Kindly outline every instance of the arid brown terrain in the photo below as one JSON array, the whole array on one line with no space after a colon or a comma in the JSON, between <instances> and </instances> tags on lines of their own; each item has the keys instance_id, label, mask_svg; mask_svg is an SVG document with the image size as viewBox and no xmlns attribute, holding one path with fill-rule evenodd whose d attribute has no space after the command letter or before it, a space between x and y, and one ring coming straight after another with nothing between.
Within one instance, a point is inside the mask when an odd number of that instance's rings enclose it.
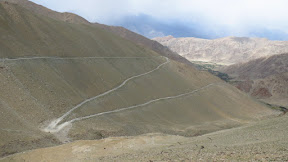
<instances>
[{"instance_id":1,"label":"arid brown terrain","mask_svg":"<svg viewBox=\"0 0 288 162\"><path fill-rule=\"evenodd\" d=\"M136 158L137 154L143 159L147 156L138 152L133 155L133 151L129 150L131 141L137 140L137 147L141 147L143 142L139 138L144 140L148 137L153 144L155 138L156 142L170 143L178 141L185 143L197 136L217 131L246 125L272 117L278 116L282 112L271 109L264 104L258 102L239 90L207 72L199 71L195 68L184 58L177 55L161 45L126 30L122 33L121 28L111 28L89 22L79 16L68 13L59 13L25 0L0 0L0 135L0 154L1 160L24 161L81 161L90 159L81 159L81 153L86 153L91 147L81 146L82 142L91 144L94 149L108 150L109 144L103 142L113 139L124 141L124 147ZM85 158L96 160L92 155L85 154ZM121 149L119 155L126 156L125 149ZM46 157L46 153L52 153L54 157ZM71 153L80 156L70 158ZM148 144L146 148L155 148L151 146ZM27 150L35 150L36 154L32 152ZM98 154L105 155L104 151ZM21 153L28 152L26 156ZM123 161L128 160L124 156ZM126 143L126 136L129 136Z\"/></svg>"}]
</instances>

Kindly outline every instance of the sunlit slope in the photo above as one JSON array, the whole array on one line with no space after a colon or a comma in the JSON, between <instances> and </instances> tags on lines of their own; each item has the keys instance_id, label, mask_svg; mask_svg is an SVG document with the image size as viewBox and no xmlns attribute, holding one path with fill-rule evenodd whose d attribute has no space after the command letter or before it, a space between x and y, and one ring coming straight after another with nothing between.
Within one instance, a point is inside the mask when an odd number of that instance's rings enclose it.
<instances>
[{"instance_id":1,"label":"sunlit slope","mask_svg":"<svg viewBox=\"0 0 288 162\"><path fill-rule=\"evenodd\" d=\"M18 5L0 2L0 11L0 28L0 113L0 156L4 156L25 150L58 144L62 142L83 139L97 139L110 136L133 135L151 132L159 132L191 136L239 125L258 119L264 116L274 114L273 111L250 99L235 88L224 83L217 78L207 73L197 71L193 67L167 59L146 48L138 46L128 41L96 27L94 25L69 23L34 14Z\"/></svg>"}]
</instances>

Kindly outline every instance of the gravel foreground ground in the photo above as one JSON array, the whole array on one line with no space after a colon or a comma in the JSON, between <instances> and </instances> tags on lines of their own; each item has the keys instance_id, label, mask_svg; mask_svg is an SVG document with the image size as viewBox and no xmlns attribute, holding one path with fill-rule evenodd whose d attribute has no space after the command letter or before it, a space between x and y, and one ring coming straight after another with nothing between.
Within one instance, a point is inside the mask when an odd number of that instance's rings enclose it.
<instances>
[{"instance_id":1,"label":"gravel foreground ground","mask_svg":"<svg viewBox=\"0 0 288 162\"><path fill-rule=\"evenodd\" d=\"M107 156L98 160L111 161L117 159L125 161L125 160L138 161L288 161L288 116L286 115L281 117L267 120L241 127L217 132L197 137L180 140L178 142L168 146L147 150L142 150L124 154L117 156Z\"/></svg>"},{"instance_id":2,"label":"gravel foreground ground","mask_svg":"<svg viewBox=\"0 0 288 162\"><path fill-rule=\"evenodd\" d=\"M256 123L252 123L245 126L216 132L196 137L188 138L179 136L175 136L160 134L150 134L132 137L116 137L92 141L79 141L55 147L39 149L17 154L0 160L1 161L288 161L288 116L285 115L280 117L264 120Z\"/></svg>"}]
</instances>

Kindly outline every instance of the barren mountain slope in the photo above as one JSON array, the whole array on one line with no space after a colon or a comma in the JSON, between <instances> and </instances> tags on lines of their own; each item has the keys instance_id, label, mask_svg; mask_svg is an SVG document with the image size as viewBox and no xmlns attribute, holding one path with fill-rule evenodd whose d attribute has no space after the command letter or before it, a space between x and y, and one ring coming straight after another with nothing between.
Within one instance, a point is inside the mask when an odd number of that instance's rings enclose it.
<instances>
[{"instance_id":1,"label":"barren mountain slope","mask_svg":"<svg viewBox=\"0 0 288 162\"><path fill-rule=\"evenodd\" d=\"M186 58L191 61L201 61L210 62L229 65L237 63L244 62L264 56L268 56L276 54L288 52L288 41L272 41L262 38L256 38L234 37L229 37L211 40L202 39L196 38L175 38L171 36L166 36L168 37L156 38L154 39L163 45L169 47L173 51L178 53L182 56Z\"/></svg>"},{"instance_id":2,"label":"barren mountain slope","mask_svg":"<svg viewBox=\"0 0 288 162\"><path fill-rule=\"evenodd\" d=\"M143 46L152 50L164 56L174 60L188 64L192 63L181 56L171 51L169 48L165 47L156 41L151 41L150 39L146 38L145 37L121 27L113 26L109 26L102 24L96 23L92 23L96 26L113 33L120 36L141 46ZM91 25L88 21L79 16L72 13L61 13L53 11L31 2L27 0L11 0L7 1L7 2L20 5L20 6L25 8L39 15L46 16L53 19L72 23L81 24L89 24ZM6 1L4 0L0 0L1 1Z\"/></svg>"},{"instance_id":3,"label":"barren mountain slope","mask_svg":"<svg viewBox=\"0 0 288 162\"><path fill-rule=\"evenodd\" d=\"M237 64L226 67L224 67L221 71L228 74L234 78L234 84L240 89L248 93L269 103L283 106L288 107L288 54L281 54L279 55L275 55L261 58L250 61L246 63Z\"/></svg>"},{"instance_id":4,"label":"barren mountain slope","mask_svg":"<svg viewBox=\"0 0 288 162\"><path fill-rule=\"evenodd\" d=\"M155 132L188 136L192 136L241 125L261 118L268 115L274 115L278 113L253 100L232 86L207 73L198 71L191 66L163 57L157 53L106 31L92 24L67 22L38 14L18 5L0 1L0 8L0 105L0 157L30 149L55 145L65 142L87 139L99 139L111 136L134 135Z\"/></svg>"}]
</instances>

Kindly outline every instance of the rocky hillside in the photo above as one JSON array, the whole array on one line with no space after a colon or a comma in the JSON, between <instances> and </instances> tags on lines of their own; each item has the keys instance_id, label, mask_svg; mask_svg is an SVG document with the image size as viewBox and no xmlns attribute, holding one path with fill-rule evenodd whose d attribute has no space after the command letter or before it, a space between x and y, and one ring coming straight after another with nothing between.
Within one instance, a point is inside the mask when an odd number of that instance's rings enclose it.
<instances>
[{"instance_id":1,"label":"rocky hillside","mask_svg":"<svg viewBox=\"0 0 288 162\"><path fill-rule=\"evenodd\" d=\"M36 148L58 145L62 143L78 140L87 140L100 139L115 136L131 136L157 132L176 135L193 136L242 125L278 113L251 99L243 93L206 72L201 72L189 65L163 56L148 46L142 46L99 27L75 16L69 22L61 18L62 13L57 13L24 0L19 1L0 1L0 126L0 156L2 157L19 152Z\"/></svg>"},{"instance_id":2,"label":"rocky hillside","mask_svg":"<svg viewBox=\"0 0 288 162\"><path fill-rule=\"evenodd\" d=\"M279 55L275 55L261 58L250 61L246 63L237 64L226 67L221 70L223 72L229 74L229 76L233 77L234 83L238 88L250 94L251 95L263 100L269 103L288 107L288 99L287 101L288 95L288 54L281 54Z\"/></svg>"},{"instance_id":3,"label":"rocky hillside","mask_svg":"<svg viewBox=\"0 0 288 162\"><path fill-rule=\"evenodd\" d=\"M108 26L103 24L95 23L91 24L86 20L79 16L72 13L59 13L31 2L27 0L9 0L9 3L11 3L19 5L22 7L31 11L38 15L40 15L51 18L53 19L71 23L80 24L87 24L94 25L117 35L132 42L150 49L158 53L163 56L167 57L173 60L176 60L191 65L191 63L183 57L171 51L169 48L162 45L156 41L152 41L149 39L143 36L128 30L122 27L112 26ZM5 0L0 0L1 1L5 2Z\"/></svg>"},{"instance_id":4,"label":"rocky hillside","mask_svg":"<svg viewBox=\"0 0 288 162\"><path fill-rule=\"evenodd\" d=\"M163 45L169 47L173 51L178 53L182 56L186 58L191 61L202 61L215 63L229 65L242 62L246 62L260 57L283 53L288 52L288 41L271 41L264 38L256 38L234 37L229 37L211 40L195 38L175 38L171 36L166 36L168 37L156 38L154 39Z\"/></svg>"}]
</instances>

